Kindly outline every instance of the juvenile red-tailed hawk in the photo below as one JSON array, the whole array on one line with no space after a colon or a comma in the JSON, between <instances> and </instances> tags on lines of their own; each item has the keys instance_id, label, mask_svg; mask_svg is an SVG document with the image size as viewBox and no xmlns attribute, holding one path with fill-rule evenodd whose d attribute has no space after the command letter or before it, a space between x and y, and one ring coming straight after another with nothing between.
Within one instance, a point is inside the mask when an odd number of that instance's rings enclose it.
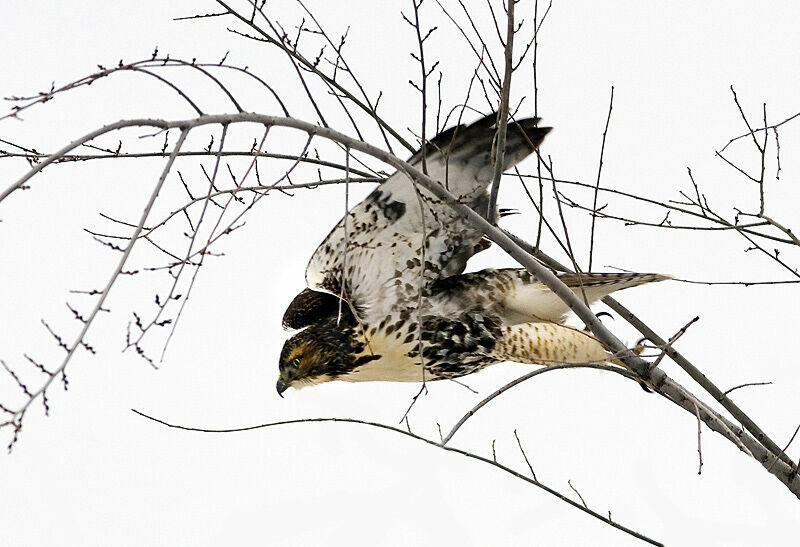
<instances>
[{"instance_id":1,"label":"juvenile red-tailed hawk","mask_svg":"<svg viewBox=\"0 0 800 547\"><path fill-rule=\"evenodd\" d=\"M468 259L489 245L483 234L422 187L415 186L404 172L396 172L349 212L323 241L312 257L306 271L307 288L289 306L282 320L286 329L303 329L286 341L280 356L277 391L334 380L412 382L460 377L505 360L527 363L606 361L611 357L595 337L562 324L569 309L559 298L524 269L487 270L463 274ZM470 125L450 128L428 142L426 160L428 175L477 212L485 215L489 201L487 187L492 177L496 114L492 114ZM616 290L668 278L657 274L607 273L563 274L560 279L591 303ZM533 152L551 129L538 127L538 118L509 122L503 167L506 171ZM419 168L422 160L419 151L408 162Z\"/></svg>"}]
</instances>

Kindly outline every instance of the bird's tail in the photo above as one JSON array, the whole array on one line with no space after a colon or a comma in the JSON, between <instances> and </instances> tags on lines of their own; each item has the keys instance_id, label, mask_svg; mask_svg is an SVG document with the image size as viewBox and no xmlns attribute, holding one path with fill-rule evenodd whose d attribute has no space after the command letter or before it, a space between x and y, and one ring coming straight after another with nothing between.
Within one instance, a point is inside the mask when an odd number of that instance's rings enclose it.
<instances>
[{"instance_id":1,"label":"bird's tail","mask_svg":"<svg viewBox=\"0 0 800 547\"><path fill-rule=\"evenodd\" d=\"M563 322L569 308L558 296L526 270L514 268L496 270L490 269L448 277L437 282L434 288L440 305L456 304L458 308L477 308L498 316L504 323L509 325L539 321ZM583 273L579 274L559 274L559 278L580 298L589 304L617 290L668 279L667 275L631 273Z\"/></svg>"}]
</instances>

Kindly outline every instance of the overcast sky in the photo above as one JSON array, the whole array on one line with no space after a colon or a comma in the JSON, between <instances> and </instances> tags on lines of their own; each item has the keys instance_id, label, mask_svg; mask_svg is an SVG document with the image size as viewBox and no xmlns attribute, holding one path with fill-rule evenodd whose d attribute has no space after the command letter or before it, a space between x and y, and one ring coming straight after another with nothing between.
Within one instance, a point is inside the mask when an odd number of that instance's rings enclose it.
<instances>
[{"instance_id":1,"label":"overcast sky","mask_svg":"<svg viewBox=\"0 0 800 547\"><path fill-rule=\"evenodd\" d=\"M349 424L303 424L232 434L193 433L165 428L131 413L132 408L184 426L230 428L304 417L349 417L396 425L419 387L415 384L333 383L276 396L277 358L286 336L279 323L286 305L303 287L307 259L344 211L344 187L270 195L246 216L247 225L221 241L199 276L159 370L123 348L132 312L152 314L154 295L170 281L164 272L122 277L87 338L98 354L79 353L68 366L69 391L55 383L49 391L50 417L35 403L12 454L0 456L0 544L25 546L76 545L639 545L643 544L500 470L386 431ZM713 154L745 129L729 87L756 124L765 102L771 124L800 112L797 27L800 10L794 2L643 2L556 0L540 32L538 114L554 129L541 149L560 178L594 183L611 87L615 95L601 179L604 186L664 201L692 191L687 165L712 206L731 219L733 208L758 209L758 188ZM593 371L552 371L506 393L471 419L451 442L490 458L494 439L498 461L527 474L513 434L516 429L540 481L577 500L568 479L593 509L668 545L772 545L796 538L800 502L762 466L704 427L702 475L698 475L697 426L692 415L614 375ZM0 205L0 357L32 386L41 380L24 354L54 367L62 355L40 319L68 338L80 329L65 302L86 312L94 298L68 292L102 288L119 258L83 230L125 234L98 213L135 223L157 179L164 160L124 159L52 166ZM212 1L118 3L88 1L4 3L0 8L0 96L34 95L119 62L149 58L155 47L174 58L229 62L249 68L276 88L295 117L318 122L289 63L268 48L226 31L236 21L220 18L175 22L173 18L219 10ZM797 285L709 286L674 281L628 290L618 298L667 339L696 314L701 318L675 345L724 390L749 381L773 384L738 390L733 398L782 446L798 425ZM597 226L593 269L651 271L702 281L785 280L793 276L733 233L658 229L602 219ZM309 6L334 37L351 25L345 53L372 99L382 90L381 113L410 141L420 125L419 94L407 83L420 73L410 54L418 45L400 15L411 3L308 1ZM0 139L49 152L104 124L131 117L188 118L195 113L173 90L148 75L124 73L93 83L0 123ZM408 416L414 432L435 439L485 395L531 368L509 362L463 379L478 395L452 382L433 383ZM477 58L433 0L426 0L421 13L424 26L438 26L425 51L429 60L441 60L443 111L463 101ZM782 126L779 182L773 139L768 157L767 214L800 232L800 125ZM525 239L536 239L537 215L518 182L510 178L501 188L500 205L522 211L502 224ZM154 213L164 215L186 200L177 171L199 189L212 159L178 161ZM207 80L178 70L157 72L182 84L208 113L234 112L231 102ZM264 89L238 74L219 72L247 110L278 115L283 111ZM609 214L659 223L666 212L631 200L602 198ZM571 208L565 215L578 261L587 267L589 216ZM534 113L530 64L526 63L511 88L523 117ZM161 150L161 144L137 131L103 138L102 146ZM497 60L502 58L485 2L466 2ZM301 17L292 1L270 2L270 13L292 33ZM267 139L266 150L298 153L303 143L296 135L277 131ZM17 180L30 166L22 159L0 159L0 189ZM759 158L744 139L729 148L730 158L756 172ZM513 266L512 260L495 248L470 262L470 269ZM231 146L247 149L262 134L253 128L231 131ZM23 400L6 377L0 380L0 404L13 407ZM619 318L603 321L631 346L639 335ZM347 119L329 98L330 125L354 136ZM698 395L702 393L667 359L663 369ZM263 176L277 178L287 164L262 163ZM530 26L534 2L525 0L516 9ZM205 147L216 130L199 131L191 145ZM470 103L485 113L490 110L477 87ZM780 257L797 268L800 252L786 248ZM585 204L592 196L567 186L562 191ZM372 185L352 187L351 204L367 194ZM141 268L154 256L140 250L131 259ZM317 172L308 169L292 182L314 181ZM314 58L320 49L309 34L307 55ZM247 163L230 160L232 172L243 173ZM372 127L364 138L384 146ZM546 250L564 260L551 237ZM343 154L320 145L334 162ZM441 1L454 16L459 3ZM157 358L161 333L149 347ZM800 441L787 451L796 461Z\"/></svg>"}]
</instances>

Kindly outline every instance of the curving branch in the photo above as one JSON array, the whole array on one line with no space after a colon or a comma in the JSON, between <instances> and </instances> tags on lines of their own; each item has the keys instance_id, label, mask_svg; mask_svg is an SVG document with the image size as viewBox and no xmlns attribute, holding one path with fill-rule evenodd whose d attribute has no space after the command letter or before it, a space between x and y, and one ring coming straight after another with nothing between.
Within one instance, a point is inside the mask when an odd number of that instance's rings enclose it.
<instances>
[{"instance_id":1,"label":"curving branch","mask_svg":"<svg viewBox=\"0 0 800 547\"><path fill-rule=\"evenodd\" d=\"M413 433L410 429L405 429L381 423L349 418L311 418L280 421L236 428L224 429L216 429L189 427L170 423L132 408L132 412L142 417L170 428L187 431L207 433L233 433L250 431L285 425L323 423L338 423L357 424L394 432L449 452L456 453L475 460L488 464L532 485L536 486L570 505L619 530L650 544L663 547L662 543L620 524L612 519L590 509L584 504L578 503L568 498L554 489L537 480L535 475L528 477L492 459L486 458L476 453L450 446L445 446L436 442Z\"/></svg>"},{"instance_id":2,"label":"curving branch","mask_svg":"<svg viewBox=\"0 0 800 547\"><path fill-rule=\"evenodd\" d=\"M536 369L506 384L483 399L465 414L460 419L446 436L444 436L441 442L441 446L446 445L460 428L479 410L491 401L510 389L534 377L550 371L564 369L585 368L589 368L608 371L616 373L626 378L636 381L636 376L629 371L617 366L600 363L558 363L554 362L549 364L545 367Z\"/></svg>"}]
</instances>

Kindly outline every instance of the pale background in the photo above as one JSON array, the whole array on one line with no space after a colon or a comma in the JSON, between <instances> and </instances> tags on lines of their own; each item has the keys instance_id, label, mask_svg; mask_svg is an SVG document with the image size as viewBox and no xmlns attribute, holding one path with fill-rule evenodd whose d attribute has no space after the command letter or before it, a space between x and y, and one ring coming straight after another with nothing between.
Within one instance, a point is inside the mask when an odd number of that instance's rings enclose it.
<instances>
[{"instance_id":1,"label":"pale background","mask_svg":"<svg viewBox=\"0 0 800 547\"><path fill-rule=\"evenodd\" d=\"M335 383L276 396L277 356L286 335L278 324L286 304L303 286L303 269L313 249L343 212L343 187L270 196L249 216L247 226L221 243L226 256L204 267L163 365L158 371L122 348L130 310L152 307L153 290L145 277L123 278L108 302L113 312L94 325L88 337L99 356L78 355L69 366L70 391L53 386L49 419L36 404L11 455L0 456L0 544L11 546L80 545L641 545L638 541L493 468L387 432L346 424L301 425L226 435L181 432L162 427L130 413L131 407L186 426L234 427L300 417L353 417L396 424L418 386ZM688 190L687 164L719 211L756 206L756 188L713 156L713 152L744 129L728 88L733 83L753 121L765 100L772 122L800 111L797 36L799 10L794 2L604 2L556 0L542 31L539 55L540 113L555 128L542 150L553 158L557 175L594 182L610 87L615 85L615 101L605 156L603 184L663 199L677 199L679 189ZM792 545L800 517L800 504L778 481L720 437L703 429L703 475L697 476L696 423L691 415L619 378L593 371L560 371L516 388L475 416L452 442L490 457L494 438L499 461L526 471L512 434L517 429L540 480L570 495L569 478L592 508L669 545ZM126 160L54 167L0 205L0 359L24 369L23 351L51 364L59 354L38 320L43 317L67 336L77 327L65 305L68 290L101 286L118 258L82 232L83 227L103 227L98 211L137 219L162 162ZM172 22L173 17L216 11L212 2L143 2L123 4L96 1L3 3L0 10L0 96L30 94L90 73L98 65L149 57L154 46L177 57L216 61L224 55L268 77L283 89L295 89L295 74L281 58L224 30L233 21ZM701 318L677 346L723 389L749 381L773 381L775 385L739 390L734 398L783 446L799 422L797 355L798 290L794 287L712 287L671 282L625 292L619 298L667 338L696 314ZM775 264L750 252L734 234L665 231L600 222L595 264L704 280L787 279ZM352 25L348 57L374 97L383 88L382 112L396 127L418 126L418 95L407 83L419 70L407 54L417 46L398 12L408 2L308 2L335 35ZM0 137L50 151L105 123L136 116L190 117L192 113L168 89L141 76L122 74L77 91L0 125ZM529 367L506 363L465 379L481 396L452 383L433 384L409 416L414 431L435 438L437 421L445 430L480 398ZM798 230L799 127L788 125L781 131L782 180L768 188L768 212ZM474 65L472 55L431 0L424 7L440 28L435 41L451 77L450 104L460 100ZM500 203L524 211L503 224L523 237L533 238L537 218L515 182L507 182ZM569 213L577 255L587 256L586 214ZM24 160L0 161L0 185L7 186L27 169ZM616 212L659 221L664 213L615 200ZM269 98L242 92L251 111L280 114ZM475 260L472 268L513 265L495 249ZM223 100L198 84L197 92L216 113L233 111ZM288 98L296 116L316 121L301 94ZM629 344L638 336L618 320L607 323ZM754 168L757 160L745 143L736 158ZM272 10L294 21L290 2L275 2ZM530 95L529 80L519 79L513 96ZM664 369L694 390L674 364L665 362ZM338 128L352 134L339 115L330 116ZM469 4L487 22L482 1ZM17 395L3 383L4 403ZM525 1L517 10L533 19ZM354 187L355 201L369 190ZM800 442L788 454L800 456Z\"/></svg>"}]
</instances>

